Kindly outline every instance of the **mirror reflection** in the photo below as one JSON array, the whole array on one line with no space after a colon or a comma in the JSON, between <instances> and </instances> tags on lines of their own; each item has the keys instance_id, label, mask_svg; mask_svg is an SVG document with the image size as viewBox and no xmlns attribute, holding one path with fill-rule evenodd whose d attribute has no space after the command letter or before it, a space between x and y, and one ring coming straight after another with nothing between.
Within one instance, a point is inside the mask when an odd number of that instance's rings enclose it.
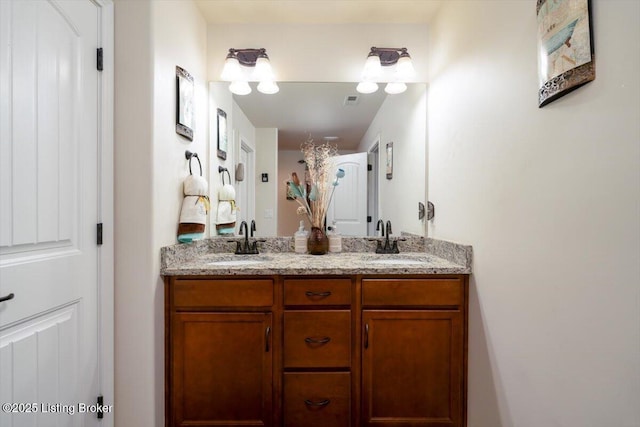
<instances>
[{"instance_id":1,"label":"mirror reflection","mask_svg":"<svg viewBox=\"0 0 640 427\"><path fill-rule=\"evenodd\" d=\"M294 171L300 177L305 176L305 164L299 146L310 137L317 144L328 142L335 144L339 152L336 165L345 170L345 176L336 188L327 216L327 226L335 225L342 235L365 236L378 235L376 224L379 219L392 221L394 234L402 232L424 235L425 225L418 217L418 202L425 203L426 127L426 84L409 84L405 93L390 95L381 90L372 94L361 94L356 91L356 83L325 83L291 82L279 83L281 89L277 94L267 95L254 91L246 96L230 95L226 83L211 83L212 103L220 105L220 98L231 97L230 139L233 143L234 155L224 163L229 170L241 169L243 180L235 182L239 210L237 224L255 219L259 236L293 236L304 217L297 214L298 203L287 198L286 182Z\"/></svg>"}]
</instances>

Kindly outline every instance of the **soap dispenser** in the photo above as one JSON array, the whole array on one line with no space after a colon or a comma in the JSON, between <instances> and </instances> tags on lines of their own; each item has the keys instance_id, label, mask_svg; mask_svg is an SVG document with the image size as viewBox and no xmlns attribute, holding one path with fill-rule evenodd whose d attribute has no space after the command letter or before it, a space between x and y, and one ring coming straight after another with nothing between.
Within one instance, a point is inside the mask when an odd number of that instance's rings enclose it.
<instances>
[{"instance_id":1,"label":"soap dispenser","mask_svg":"<svg viewBox=\"0 0 640 427\"><path fill-rule=\"evenodd\" d=\"M307 233L304 228L304 221L301 220L299 224L299 228L297 232L294 233L294 241L295 253L300 253L304 254L307 253L307 243L308 237Z\"/></svg>"},{"instance_id":2,"label":"soap dispenser","mask_svg":"<svg viewBox=\"0 0 640 427\"><path fill-rule=\"evenodd\" d=\"M337 228L335 220L333 222L333 226L331 227L332 231L329 235L329 252L338 253L342 251L342 239Z\"/></svg>"}]
</instances>

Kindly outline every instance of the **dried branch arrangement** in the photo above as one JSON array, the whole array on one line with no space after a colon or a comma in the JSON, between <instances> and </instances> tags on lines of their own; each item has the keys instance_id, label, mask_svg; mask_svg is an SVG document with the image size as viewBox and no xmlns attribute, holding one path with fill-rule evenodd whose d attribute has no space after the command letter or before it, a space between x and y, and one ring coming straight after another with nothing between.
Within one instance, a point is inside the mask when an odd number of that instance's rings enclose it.
<instances>
[{"instance_id":1,"label":"dried branch arrangement","mask_svg":"<svg viewBox=\"0 0 640 427\"><path fill-rule=\"evenodd\" d=\"M316 145L311 137L301 145L301 151L307 168L305 182L302 184L296 173L292 172L291 179L286 183L299 206L297 210L298 214L305 215L312 227L317 227L323 229L327 211L332 198L333 192L338 184L338 180L346 175L342 169L335 170L335 157L338 153L337 146L326 142L322 144Z\"/></svg>"}]
</instances>

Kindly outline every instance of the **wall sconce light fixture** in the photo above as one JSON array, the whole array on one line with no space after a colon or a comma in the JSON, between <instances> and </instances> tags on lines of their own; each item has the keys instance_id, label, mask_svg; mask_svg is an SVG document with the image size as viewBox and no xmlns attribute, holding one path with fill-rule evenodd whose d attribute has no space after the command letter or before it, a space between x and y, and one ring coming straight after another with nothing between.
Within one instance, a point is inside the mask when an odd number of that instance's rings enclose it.
<instances>
[{"instance_id":1,"label":"wall sconce light fixture","mask_svg":"<svg viewBox=\"0 0 640 427\"><path fill-rule=\"evenodd\" d=\"M231 48L227 55L221 77L222 80L231 82L229 88L232 93L239 95L248 95L251 91L248 81L259 81L257 88L259 92L267 94L273 94L278 92L279 88L276 83L269 59L264 48L256 49L237 49ZM248 72L247 68L252 68Z\"/></svg>"},{"instance_id":2,"label":"wall sconce light fixture","mask_svg":"<svg viewBox=\"0 0 640 427\"><path fill-rule=\"evenodd\" d=\"M396 65L393 81L387 83L384 91L390 94L396 94L404 92L407 88L405 82L411 78L415 73L411 58L406 48L385 48L371 47L362 74L362 79L356 89L358 92L366 94L375 92L378 88L378 83L382 75L382 67Z\"/></svg>"}]
</instances>

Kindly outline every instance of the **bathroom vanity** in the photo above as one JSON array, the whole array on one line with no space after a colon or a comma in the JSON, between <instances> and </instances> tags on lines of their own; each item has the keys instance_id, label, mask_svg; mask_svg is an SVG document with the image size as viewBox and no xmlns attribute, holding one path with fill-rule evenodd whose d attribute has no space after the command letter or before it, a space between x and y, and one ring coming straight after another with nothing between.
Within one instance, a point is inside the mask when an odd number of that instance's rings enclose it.
<instances>
[{"instance_id":1,"label":"bathroom vanity","mask_svg":"<svg viewBox=\"0 0 640 427\"><path fill-rule=\"evenodd\" d=\"M379 255L358 252L319 256L277 252L243 257L191 249L189 260L178 261L172 254L163 257L165 295L166 426L343 426L394 425L444 427L466 426L467 316L470 248L464 265L424 252Z\"/></svg>"}]
</instances>

